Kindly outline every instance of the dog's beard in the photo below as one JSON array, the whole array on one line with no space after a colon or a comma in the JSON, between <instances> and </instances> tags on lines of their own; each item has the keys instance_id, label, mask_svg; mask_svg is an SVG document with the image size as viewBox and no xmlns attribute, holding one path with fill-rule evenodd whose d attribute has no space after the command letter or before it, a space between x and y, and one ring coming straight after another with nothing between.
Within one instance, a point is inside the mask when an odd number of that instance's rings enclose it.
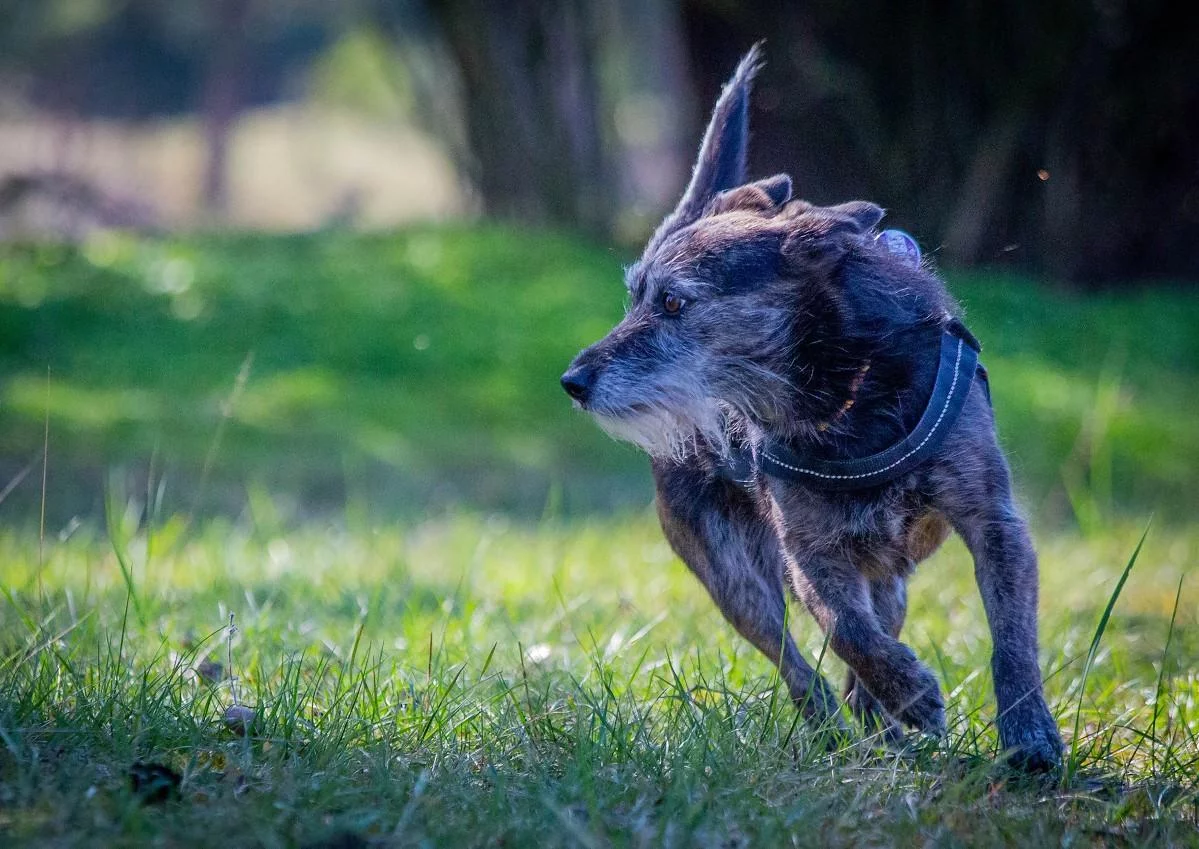
<instances>
[{"instance_id":1,"label":"dog's beard","mask_svg":"<svg viewBox=\"0 0 1199 849\"><path fill-rule=\"evenodd\" d=\"M629 376L616 367L607 372L587 409L609 436L635 444L653 458L684 460L703 452L729 457L733 445L744 441L747 427L760 403L755 393L764 381L764 369L738 362L721 369L721 380L715 385L706 378L695 357L680 357L669 360L670 366Z\"/></svg>"},{"instance_id":2,"label":"dog's beard","mask_svg":"<svg viewBox=\"0 0 1199 849\"><path fill-rule=\"evenodd\" d=\"M731 436L730 418L724 405L717 401L705 399L680 405L639 404L632 408L610 413L602 410L591 410L597 422L604 431L614 438L635 444L652 457L682 461L704 450L714 451L722 456L728 456Z\"/></svg>"}]
</instances>

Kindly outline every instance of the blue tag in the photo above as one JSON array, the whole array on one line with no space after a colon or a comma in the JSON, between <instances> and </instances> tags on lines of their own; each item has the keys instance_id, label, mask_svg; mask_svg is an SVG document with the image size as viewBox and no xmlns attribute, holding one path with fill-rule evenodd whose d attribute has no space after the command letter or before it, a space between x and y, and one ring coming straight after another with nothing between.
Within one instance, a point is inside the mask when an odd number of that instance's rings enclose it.
<instances>
[{"instance_id":1,"label":"blue tag","mask_svg":"<svg viewBox=\"0 0 1199 849\"><path fill-rule=\"evenodd\" d=\"M889 252L915 267L919 267L921 260L921 251L915 239L906 232L896 229L888 229L881 232L877 239Z\"/></svg>"}]
</instances>

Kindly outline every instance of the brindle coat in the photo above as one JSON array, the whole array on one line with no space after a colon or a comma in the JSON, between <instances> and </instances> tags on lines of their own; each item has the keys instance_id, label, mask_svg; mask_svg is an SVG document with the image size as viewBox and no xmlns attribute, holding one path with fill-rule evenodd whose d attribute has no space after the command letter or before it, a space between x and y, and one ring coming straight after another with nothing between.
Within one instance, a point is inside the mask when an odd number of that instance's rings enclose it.
<instances>
[{"instance_id":1,"label":"brindle coat","mask_svg":"<svg viewBox=\"0 0 1199 849\"><path fill-rule=\"evenodd\" d=\"M898 638L906 615L906 579L955 530L971 552L994 643L992 662L1001 743L1017 764L1033 770L1051 769L1061 761L1061 739L1043 696L1037 653L1037 563L1025 524L1013 503L1008 467L998 444L985 384L976 379L958 422L937 451L917 468L882 486L834 493L753 472L737 480L726 472L729 456L773 438L833 460L867 455L889 447L913 427L932 394L941 329L959 310L932 271L892 255L873 238L883 210L863 201L824 208L791 198L791 181L783 174L745 185L748 101L759 58L757 47L744 58L716 105L689 187L627 275L631 304L626 317L603 339L580 353L562 379L566 391L608 431L643 446L651 456L662 526L669 541L736 629L777 664L797 706L813 721L836 720L840 700L799 651L786 628L786 586L807 607L849 668L846 696L855 713L893 738L900 723L938 735L945 730L944 706L937 679Z\"/></svg>"}]
</instances>

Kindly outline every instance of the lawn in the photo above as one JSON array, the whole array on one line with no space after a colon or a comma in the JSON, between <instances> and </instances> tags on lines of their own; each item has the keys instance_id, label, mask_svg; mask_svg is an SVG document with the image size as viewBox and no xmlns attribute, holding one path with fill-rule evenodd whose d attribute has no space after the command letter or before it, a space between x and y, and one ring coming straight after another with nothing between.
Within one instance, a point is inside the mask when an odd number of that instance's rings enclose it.
<instances>
[{"instance_id":1,"label":"lawn","mask_svg":"<svg viewBox=\"0 0 1199 849\"><path fill-rule=\"evenodd\" d=\"M120 471L141 488L152 465L168 511L235 512L258 490L307 515L368 507L382 517L411 516L463 504L537 517L548 505L572 515L646 503L648 476L642 458L572 411L556 381L575 352L604 333L622 312L621 255L561 236L488 227L424 229L373 236L333 233L292 237L213 237L163 241L104 236L77 249L0 247L0 479L7 481L40 458L48 416L50 444L49 509L56 522L101 512L107 476ZM1199 296L1164 289L1082 298L1012 275L981 272L950 275L951 287L966 306L971 327L983 341L1001 429L1029 506L1047 519L1089 521L1108 510L1188 516L1199 486L1199 382ZM5 509L25 516L40 510L40 487L23 485L10 494Z\"/></svg>"},{"instance_id":2,"label":"lawn","mask_svg":"<svg viewBox=\"0 0 1199 849\"><path fill-rule=\"evenodd\" d=\"M949 738L896 755L850 740L828 755L800 725L767 663L737 638L668 550L649 515L531 524L471 515L381 529L342 522L281 528L269 514L238 522L212 521L184 536L173 522L131 537L136 512L115 521L116 546L85 528L64 542L49 540L41 562L36 537L4 533L3 665L0 673L0 827L6 845L322 845L470 846L1085 845L1196 845L1199 758L1197 581L1185 582L1174 625L1175 592L1199 545L1195 531L1152 529L1084 681L1085 659L1102 612L1140 535L1138 526L1114 527L1095 539L1067 532L1039 538L1044 569L1043 650L1049 697L1073 752L1074 773L1066 785L1025 783L996 769L985 622L964 551L955 544L923 567L915 580L906 639L936 669L949 696ZM183 779L176 797L145 805L131 789L130 770L138 763L164 765ZM800 616L793 628L810 657L820 657L822 642L810 621ZM234 703L256 711L247 736L225 721Z\"/></svg>"},{"instance_id":3,"label":"lawn","mask_svg":"<svg viewBox=\"0 0 1199 849\"><path fill-rule=\"evenodd\" d=\"M988 273L950 276L985 347L1000 423L1034 527L1042 562L1042 662L1070 756L1066 775L1040 783L997 769L987 631L968 556L954 541L916 574L905 641L936 670L948 695L949 737L890 753L859 739L828 742L798 724L772 669L732 632L661 538L652 516L643 460L570 411L555 378L577 348L601 334L622 309L618 255L559 235L429 227L399 234L146 241L108 236L78 248L4 248L0 255L0 750L0 845L416 846L1199 845L1199 586L1189 572L1198 551L1199 450L1199 297L1164 289L1084 299L1016 276ZM791 628L812 660L823 656L819 631L798 609ZM1118 598L1114 594L1147 526L1149 532ZM821 668L838 680L843 668L826 656Z\"/></svg>"}]
</instances>

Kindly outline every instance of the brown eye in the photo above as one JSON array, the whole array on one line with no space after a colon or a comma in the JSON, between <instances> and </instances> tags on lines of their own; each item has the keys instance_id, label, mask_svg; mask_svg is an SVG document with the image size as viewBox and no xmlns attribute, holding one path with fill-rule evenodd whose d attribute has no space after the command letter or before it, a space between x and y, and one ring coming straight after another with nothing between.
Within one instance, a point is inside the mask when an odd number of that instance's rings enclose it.
<instances>
[{"instance_id":1,"label":"brown eye","mask_svg":"<svg viewBox=\"0 0 1199 849\"><path fill-rule=\"evenodd\" d=\"M677 315L681 310L685 304L684 300L672 292L666 292L663 297L662 303L664 311L670 315Z\"/></svg>"}]
</instances>

